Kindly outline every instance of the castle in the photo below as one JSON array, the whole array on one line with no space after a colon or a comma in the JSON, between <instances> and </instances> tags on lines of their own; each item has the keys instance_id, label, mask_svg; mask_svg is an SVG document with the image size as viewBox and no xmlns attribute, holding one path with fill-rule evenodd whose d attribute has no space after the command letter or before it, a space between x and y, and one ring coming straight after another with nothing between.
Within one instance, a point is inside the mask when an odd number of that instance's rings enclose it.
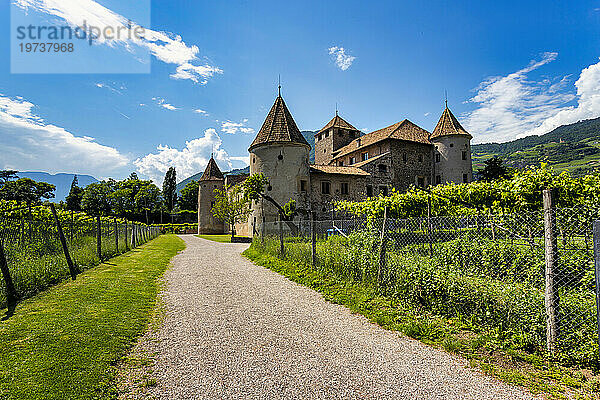
<instances>
[{"instance_id":1,"label":"castle","mask_svg":"<svg viewBox=\"0 0 600 400\"><path fill-rule=\"evenodd\" d=\"M392 188L403 191L414 185L422 187L451 182L462 183L472 182L472 167L470 141L472 137L461 125L446 104L439 121L431 133L406 119L365 135L337 114L315 134L315 161L312 165L308 159L311 147L298 128L280 93L279 93L260 130L249 148L250 174L263 173L268 179L267 194L281 206L292 199L296 201L298 218L308 218L308 212L314 211L317 219L331 218L334 201L343 200L363 200L372 196L387 195ZM214 189L242 183L248 175L223 176L215 161L211 158L200 180L199 194L198 225L199 233L222 233L228 228L212 216L211 208L214 203ZM267 223L278 221L278 209L269 202L259 200L253 202L249 221L236 227L236 234L252 236L265 231L263 226L275 226Z\"/></svg>"}]
</instances>

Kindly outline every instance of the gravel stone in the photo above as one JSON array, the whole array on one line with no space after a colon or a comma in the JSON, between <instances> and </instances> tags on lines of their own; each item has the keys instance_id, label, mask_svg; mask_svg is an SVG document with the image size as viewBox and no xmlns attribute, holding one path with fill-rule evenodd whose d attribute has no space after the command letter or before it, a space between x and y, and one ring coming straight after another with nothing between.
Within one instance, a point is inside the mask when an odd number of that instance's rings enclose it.
<instances>
[{"instance_id":1,"label":"gravel stone","mask_svg":"<svg viewBox=\"0 0 600 400\"><path fill-rule=\"evenodd\" d=\"M502 383L470 367L465 360L380 327L342 306L326 302L319 293L290 281L281 275L254 264L240 254L249 245L217 243L189 235L181 235L188 248L172 259L173 267L165 273L166 285L162 298L165 316L157 331L145 336L141 345L156 356L153 368L156 386L147 388L145 398L168 399L509 399L537 399L523 389Z\"/></svg>"}]
</instances>

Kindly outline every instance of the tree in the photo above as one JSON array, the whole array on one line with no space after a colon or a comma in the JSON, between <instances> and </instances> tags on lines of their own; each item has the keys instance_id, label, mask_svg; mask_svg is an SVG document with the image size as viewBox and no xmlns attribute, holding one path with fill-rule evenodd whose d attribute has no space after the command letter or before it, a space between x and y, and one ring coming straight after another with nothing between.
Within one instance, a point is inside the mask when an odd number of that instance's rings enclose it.
<instances>
[{"instance_id":1,"label":"tree","mask_svg":"<svg viewBox=\"0 0 600 400\"><path fill-rule=\"evenodd\" d=\"M176 184L176 171L174 167L170 167L167 172L164 179L163 184L163 196L166 208L170 213L174 209L177 201Z\"/></svg>"},{"instance_id":2,"label":"tree","mask_svg":"<svg viewBox=\"0 0 600 400\"><path fill-rule=\"evenodd\" d=\"M65 200L66 202L66 209L73 211L81 211L82 209L81 204L84 192L84 189L78 186L78 179L76 174L73 179L69 193Z\"/></svg>"},{"instance_id":3,"label":"tree","mask_svg":"<svg viewBox=\"0 0 600 400\"><path fill-rule=\"evenodd\" d=\"M509 172L507 168L504 164L502 159L498 156L494 156L484 162L485 166L484 169L479 172L480 180L485 181L491 181L499 179L507 178L510 176Z\"/></svg>"},{"instance_id":4,"label":"tree","mask_svg":"<svg viewBox=\"0 0 600 400\"><path fill-rule=\"evenodd\" d=\"M153 212L159 209L161 201L160 195L160 191L157 186L151 183L151 181L144 181L149 183L144 185L139 189L134 198L137 212L145 214L146 224L149 224L148 212Z\"/></svg>"},{"instance_id":5,"label":"tree","mask_svg":"<svg viewBox=\"0 0 600 400\"><path fill-rule=\"evenodd\" d=\"M111 211L111 195L113 192L110 182L104 181L90 184L85 188L81 203L82 209L89 214L94 215L109 215Z\"/></svg>"},{"instance_id":6,"label":"tree","mask_svg":"<svg viewBox=\"0 0 600 400\"><path fill-rule=\"evenodd\" d=\"M199 185L199 181L189 181L186 185L181 191L181 196L179 199L179 206L181 210L198 211L198 199Z\"/></svg>"},{"instance_id":7,"label":"tree","mask_svg":"<svg viewBox=\"0 0 600 400\"><path fill-rule=\"evenodd\" d=\"M48 199L54 197L55 186L45 182L37 182L29 178L21 178L15 181L6 181L0 188L0 199L5 200L12 200L25 203L30 207L41 203L42 199Z\"/></svg>"},{"instance_id":8,"label":"tree","mask_svg":"<svg viewBox=\"0 0 600 400\"><path fill-rule=\"evenodd\" d=\"M275 201L272 197L264 193L264 189L269 183L268 179L262 174L253 174L247 178L243 185L244 197L248 200L257 200L261 198L273 204L277 209L280 216L283 221L292 221L294 216L296 215L296 202L292 199L282 206Z\"/></svg>"},{"instance_id":9,"label":"tree","mask_svg":"<svg viewBox=\"0 0 600 400\"><path fill-rule=\"evenodd\" d=\"M240 185L232 186L226 185L221 188L214 189L215 197L215 201L211 210L213 215L230 226L231 236L233 240L235 233L235 224L243 222L248 218L250 211L248 198L244 194L244 188Z\"/></svg>"},{"instance_id":10,"label":"tree","mask_svg":"<svg viewBox=\"0 0 600 400\"><path fill-rule=\"evenodd\" d=\"M137 174L135 171L131 173L129 177L129 180L137 180L139 179Z\"/></svg>"},{"instance_id":11,"label":"tree","mask_svg":"<svg viewBox=\"0 0 600 400\"><path fill-rule=\"evenodd\" d=\"M18 179L17 175L18 171L14 170L0 170L0 184L3 184L9 181L13 180Z\"/></svg>"}]
</instances>

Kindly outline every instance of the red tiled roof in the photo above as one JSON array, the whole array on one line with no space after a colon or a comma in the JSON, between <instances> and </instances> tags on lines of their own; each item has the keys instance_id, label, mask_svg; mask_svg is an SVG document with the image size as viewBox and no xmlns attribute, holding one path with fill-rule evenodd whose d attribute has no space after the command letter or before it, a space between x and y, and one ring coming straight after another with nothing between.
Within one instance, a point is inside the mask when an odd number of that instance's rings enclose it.
<instances>
[{"instance_id":1,"label":"red tiled roof","mask_svg":"<svg viewBox=\"0 0 600 400\"><path fill-rule=\"evenodd\" d=\"M381 141L388 139L392 139L408 141L421 143L430 144L429 138L429 132L421 128L407 119L376 131L369 133L354 140L347 145L341 148L336 158L346 155L360 149Z\"/></svg>"},{"instance_id":2,"label":"red tiled roof","mask_svg":"<svg viewBox=\"0 0 600 400\"><path fill-rule=\"evenodd\" d=\"M203 174L200 179L200 181L209 180L222 180L225 178L224 177L213 157L211 157L205 170Z\"/></svg>"},{"instance_id":3,"label":"red tiled roof","mask_svg":"<svg viewBox=\"0 0 600 400\"><path fill-rule=\"evenodd\" d=\"M317 172L329 174L357 175L358 176L370 176L369 173L359 168L352 166L342 166L320 165L310 165L311 172Z\"/></svg>"},{"instance_id":4,"label":"red tiled roof","mask_svg":"<svg viewBox=\"0 0 600 400\"><path fill-rule=\"evenodd\" d=\"M336 127L350 130L354 131L358 131L357 129L346 121L336 113L335 117L326 124L323 128L319 130L317 134L333 127Z\"/></svg>"},{"instance_id":5,"label":"red tiled roof","mask_svg":"<svg viewBox=\"0 0 600 400\"><path fill-rule=\"evenodd\" d=\"M282 97L279 95L276 99L260 130L250 147L249 150L259 145L264 144L287 142L297 143L310 146L298 128Z\"/></svg>"},{"instance_id":6,"label":"red tiled roof","mask_svg":"<svg viewBox=\"0 0 600 400\"><path fill-rule=\"evenodd\" d=\"M472 137L462 126L447 106L441 116L437 124L430 137L432 138L449 135L466 135Z\"/></svg>"}]
</instances>

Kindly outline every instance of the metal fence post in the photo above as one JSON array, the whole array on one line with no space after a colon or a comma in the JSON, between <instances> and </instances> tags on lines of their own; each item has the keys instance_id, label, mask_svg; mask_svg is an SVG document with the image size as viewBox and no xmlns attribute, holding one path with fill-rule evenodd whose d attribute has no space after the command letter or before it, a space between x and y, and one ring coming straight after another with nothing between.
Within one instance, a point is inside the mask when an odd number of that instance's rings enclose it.
<instances>
[{"instance_id":1,"label":"metal fence post","mask_svg":"<svg viewBox=\"0 0 600 400\"><path fill-rule=\"evenodd\" d=\"M558 259L558 254L556 234L556 221L554 213L554 208L556 196L556 190L544 189L543 194L544 222L545 261L545 299L546 321L546 333L547 349L550 354L555 354L558 335L558 314L559 300L558 291L555 285L555 273L557 269Z\"/></svg>"},{"instance_id":2,"label":"metal fence post","mask_svg":"<svg viewBox=\"0 0 600 400\"><path fill-rule=\"evenodd\" d=\"M101 237L102 233L101 232L101 217L97 215L96 221L96 225L97 245L97 254L100 261L102 261L102 256Z\"/></svg>"},{"instance_id":3,"label":"metal fence post","mask_svg":"<svg viewBox=\"0 0 600 400\"><path fill-rule=\"evenodd\" d=\"M596 305L596 316L599 351L600 352L600 221L597 220L593 222L593 235L595 270L595 283ZM598 356L600 360L600 354Z\"/></svg>"},{"instance_id":4,"label":"metal fence post","mask_svg":"<svg viewBox=\"0 0 600 400\"><path fill-rule=\"evenodd\" d=\"M428 236L429 248L429 256L432 257L433 255L433 243L432 232L431 215L432 201L430 193L428 196L427 213Z\"/></svg>"},{"instance_id":5,"label":"metal fence post","mask_svg":"<svg viewBox=\"0 0 600 400\"><path fill-rule=\"evenodd\" d=\"M281 257L284 257L285 253L284 243L283 232L283 223L282 216L283 215L279 214L279 228L280 248L280 253Z\"/></svg>"},{"instance_id":6,"label":"metal fence post","mask_svg":"<svg viewBox=\"0 0 600 400\"><path fill-rule=\"evenodd\" d=\"M76 278L77 272L72 261L68 248L62 227L59 220L55 207L53 203L51 203L50 206L56 225L58 233L59 239L63 248L64 253L65 257L72 279L75 280Z\"/></svg>"},{"instance_id":7,"label":"metal fence post","mask_svg":"<svg viewBox=\"0 0 600 400\"><path fill-rule=\"evenodd\" d=\"M7 303L9 310L14 306L17 300L17 293L12 280L5 255L2 238L0 238L0 270L3 276L6 286L6 293Z\"/></svg>"},{"instance_id":8,"label":"metal fence post","mask_svg":"<svg viewBox=\"0 0 600 400\"><path fill-rule=\"evenodd\" d=\"M311 250L312 258L312 268L316 268L317 264L316 243L316 231L315 216L315 212L311 210L310 215L311 237L311 246L312 252Z\"/></svg>"},{"instance_id":9,"label":"metal fence post","mask_svg":"<svg viewBox=\"0 0 600 400\"><path fill-rule=\"evenodd\" d=\"M377 286L379 287L380 283L382 279L381 277L382 273L385 269L386 265L386 239L385 235L387 218L387 205L384 209L384 215L382 225L380 241L379 257L379 261L377 277Z\"/></svg>"}]
</instances>

